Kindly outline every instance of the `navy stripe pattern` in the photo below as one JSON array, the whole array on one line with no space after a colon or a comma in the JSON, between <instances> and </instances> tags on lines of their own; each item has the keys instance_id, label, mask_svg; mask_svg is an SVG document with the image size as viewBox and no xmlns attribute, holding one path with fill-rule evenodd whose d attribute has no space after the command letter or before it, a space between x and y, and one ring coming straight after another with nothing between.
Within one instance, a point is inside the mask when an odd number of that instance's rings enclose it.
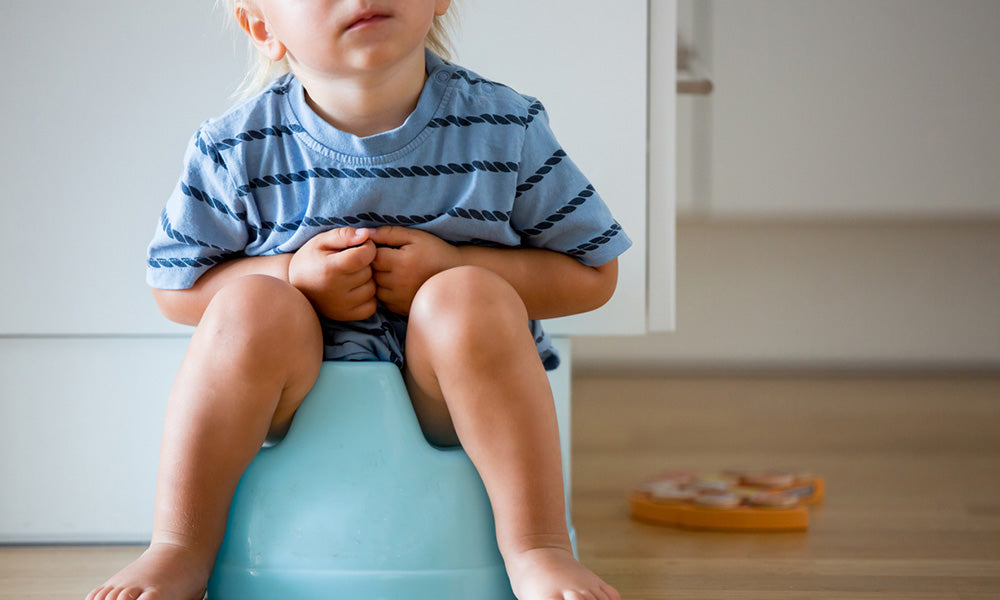
<instances>
[{"instance_id":1,"label":"navy stripe pattern","mask_svg":"<svg viewBox=\"0 0 1000 600\"><path fill-rule=\"evenodd\" d=\"M213 250L219 252L211 255L190 258L186 257L167 257L149 258L147 262L148 266L155 269L168 268L210 267L243 255L243 251L230 250L204 241L177 231L172 225L165 210L161 215L160 225L163 232L169 238L190 246L196 246Z\"/></svg>"},{"instance_id":2,"label":"navy stripe pattern","mask_svg":"<svg viewBox=\"0 0 1000 600\"><path fill-rule=\"evenodd\" d=\"M516 190L515 199L519 198L523 193L531 189L544 178L544 176L550 172L554 166L559 164L567 154L560 148L554 152L536 172L523 183L517 186Z\"/></svg>"},{"instance_id":3,"label":"navy stripe pattern","mask_svg":"<svg viewBox=\"0 0 1000 600\"><path fill-rule=\"evenodd\" d=\"M477 115L468 115L464 116L452 115L433 118L427 125L431 128L438 128L454 126L459 127L466 127L477 124L504 125L518 125L527 127L544 108L541 103L536 101L528 107L528 116L519 116L511 114L494 114L485 113Z\"/></svg>"},{"instance_id":4,"label":"navy stripe pattern","mask_svg":"<svg viewBox=\"0 0 1000 600\"><path fill-rule=\"evenodd\" d=\"M272 232L289 232L294 231L303 226L314 227L348 227L389 225L410 226L425 224L438 219L445 215L456 218L467 219L484 222L508 222L510 218L510 212L484 209L467 209L454 206L445 213L417 215L398 215L380 214L372 212L359 213L353 216L307 217L300 220L282 223L263 221L260 227L249 226L254 234L260 236Z\"/></svg>"},{"instance_id":5,"label":"navy stripe pattern","mask_svg":"<svg viewBox=\"0 0 1000 600\"><path fill-rule=\"evenodd\" d=\"M250 226L254 234L262 236L270 232L293 232L303 226L312 227L351 227L377 225L393 225L412 226L430 222L441 217L441 214L410 215L389 215L366 212L353 216L307 217L295 221L280 223L265 221L258 227Z\"/></svg>"},{"instance_id":6,"label":"navy stripe pattern","mask_svg":"<svg viewBox=\"0 0 1000 600\"><path fill-rule=\"evenodd\" d=\"M576 257L582 257L608 243L622 232L621 226L616 221L600 235L591 239L587 242L583 243L572 249L565 251L566 254Z\"/></svg>"},{"instance_id":7,"label":"navy stripe pattern","mask_svg":"<svg viewBox=\"0 0 1000 600\"><path fill-rule=\"evenodd\" d=\"M296 133L306 132L298 123L290 125L279 125L245 131L219 142L208 144L200 135L196 142L197 148L219 166L226 166L220 152L227 150L243 143L258 140L264 140L270 136L279 137Z\"/></svg>"},{"instance_id":8,"label":"navy stripe pattern","mask_svg":"<svg viewBox=\"0 0 1000 600\"><path fill-rule=\"evenodd\" d=\"M252 178L249 183L238 187L237 191L241 194L248 194L251 190L306 181L313 178L340 179L362 179L418 177L434 177L444 175L466 174L481 171L493 173L516 173L519 165L515 162L491 161L481 161L477 160L467 163L450 163L446 165L429 165L393 168L318 168L306 169L295 172Z\"/></svg>"},{"instance_id":9,"label":"navy stripe pattern","mask_svg":"<svg viewBox=\"0 0 1000 600\"><path fill-rule=\"evenodd\" d=\"M593 185L587 185L587 187L581 191L565 205L561 207L554 213L532 227L520 232L526 236L536 236L551 228L557 223L566 218L566 216L574 212L596 193Z\"/></svg>"},{"instance_id":10,"label":"navy stripe pattern","mask_svg":"<svg viewBox=\"0 0 1000 600\"><path fill-rule=\"evenodd\" d=\"M236 258L243 256L243 252L235 252L209 256L205 256L190 258L180 257L158 258L149 258L147 262L148 266L154 269L169 268L188 268L211 267Z\"/></svg>"},{"instance_id":11,"label":"navy stripe pattern","mask_svg":"<svg viewBox=\"0 0 1000 600\"><path fill-rule=\"evenodd\" d=\"M485 209L479 210L456 207L449 210L446 214L457 218L468 219L484 222L500 222L505 223L510 220L510 211L491 210Z\"/></svg>"},{"instance_id":12,"label":"navy stripe pattern","mask_svg":"<svg viewBox=\"0 0 1000 600\"><path fill-rule=\"evenodd\" d=\"M247 216L245 212L236 212L231 209L223 202L211 196L203 190L187 183L181 181L181 192L185 195L205 204L237 221L244 221Z\"/></svg>"},{"instance_id":13,"label":"navy stripe pattern","mask_svg":"<svg viewBox=\"0 0 1000 600\"><path fill-rule=\"evenodd\" d=\"M229 253L235 252L182 233L173 228L165 211L161 215L161 228L168 237L184 244L193 245Z\"/></svg>"}]
</instances>

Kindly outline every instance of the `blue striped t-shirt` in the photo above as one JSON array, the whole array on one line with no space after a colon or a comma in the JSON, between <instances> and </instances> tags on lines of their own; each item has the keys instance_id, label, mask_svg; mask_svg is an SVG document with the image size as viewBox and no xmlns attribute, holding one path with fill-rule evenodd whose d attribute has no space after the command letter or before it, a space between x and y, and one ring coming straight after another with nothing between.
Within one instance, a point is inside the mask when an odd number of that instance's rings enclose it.
<instances>
[{"instance_id":1,"label":"blue striped t-shirt","mask_svg":"<svg viewBox=\"0 0 1000 600\"><path fill-rule=\"evenodd\" d=\"M550 130L544 107L536 100L443 60L428 51L426 61L429 76L414 111L398 129L362 138L335 129L307 106L302 85L291 73L278 78L265 91L234 106L221 117L206 121L191 139L180 178L161 215L159 226L148 250L147 284L160 289L188 289L207 269L233 258L294 252L314 235L340 226L373 227L390 224L421 229L453 244L476 244L499 247L539 247L566 253L591 266L606 264L632 244L593 187L563 151ZM364 321L346 323L322 319L327 359L390 360L401 366L405 319L380 306L376 314ZM559 362L538 322L530 323L542 359L550 369Z\"/></svg>"}]
</instances>

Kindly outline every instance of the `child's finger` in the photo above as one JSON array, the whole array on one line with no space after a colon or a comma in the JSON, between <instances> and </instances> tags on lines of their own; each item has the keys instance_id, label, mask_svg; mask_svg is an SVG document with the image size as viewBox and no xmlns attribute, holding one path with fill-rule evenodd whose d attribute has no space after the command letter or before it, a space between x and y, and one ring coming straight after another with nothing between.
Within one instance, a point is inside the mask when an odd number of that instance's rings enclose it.
<instances>
[{"instance_id":1,"label":"child's finger","mask_svg":"<svg viewBox=\"0 0 1000 600\"><path fill-rule=\"evenodd\" d=\"M375 297L372 297L356 306L343 312L339 320L364 320L373 315L377 310L377 301Z\"/></svg>"},{"instance_id":2,"label":"child's finger","mask_svg":"<svg viewBox=\"0 0 1000 600\"><path fill-rule=\"evenodd\" d=\"M379 289L383 289L381 288L389 289L393 288L395 279L391 271L380 271L376 270L373 274L372 279Z\"/></svg>"},{"instance_id":3,"label":"child's finger","mask_svg":"<svg viewBox=\"0 0 1000 600\"><path fill-rule=\"evenodd\" d=\"M402 315L407 315L409 311L410 303L400 294L391 288L387 288L379 286L376 292L377 299L388 309L392 312Z\"/></svg>"},{"instance_id":4,"label":"child's finger","mask_svg":"<svg viewBox=\"0 0 1000 600\"><path fill-rule=\"evenodd\" d=\"M362 286L373 280L373 274L372 270L369 266L365 266L361 270L350 273L343 273L339 275L339 284L343 290L353 290Z\"/></svg>"},{"instance_id":5,"label":"child's finger","mask_svg":"<svg viewBox=\"0 0 1000 600\"><path fill-rule=\"evenodd\" d=\"M329 230L314 237L320 249L335 251L348 249L364 244L368 240L372 230L364 228L343 227Z\"/></svg>"},{"instance_id":6,"label":"child's finger","mask_svg":"<svg viewBox=\"0 0 1000 600\"><path fill-rule=\"evenodd\" d=\"M331 259L336 263L338 269L343 273L352 273L363 269L371 264L376 255L377 248L370 239L359 246L348 248L331 255Z\"/></svg>"},{"instance_id":7,"label":"child's finger","mask_svg":"<svg viewBox=\"0 0 1000 600\"><path fill-rule=\"evenodd\" d=\"M375 298L377 289L374 281L370 279L367 282L353 289L346 293L345 299L348 304L356 306L360 306Z\"/></svg>"},{"instance_id":8,"label":"child's finger","mask_svg":"<svg viewBox=\"0 0 1000 600\"><path fill-rule=\"evenodd\" d=\"M382 226L370 231L369 237L377 244L383 246L397 247L412 243L413 236L413 230L400 226Z\"/></svg>"},{"instance_id":9,"label":"child's finger","mask_svg":"<svg viewBox=\"0 0 1000 600\"><path fill-rule=\"evenodd\" d=\"M372 269L376 271L383 271L387 272L392 270L395 262L395 253L399 252L398 249L390 247L379 247L374 258L371 263Z\"/></svg>"}]
</instances>

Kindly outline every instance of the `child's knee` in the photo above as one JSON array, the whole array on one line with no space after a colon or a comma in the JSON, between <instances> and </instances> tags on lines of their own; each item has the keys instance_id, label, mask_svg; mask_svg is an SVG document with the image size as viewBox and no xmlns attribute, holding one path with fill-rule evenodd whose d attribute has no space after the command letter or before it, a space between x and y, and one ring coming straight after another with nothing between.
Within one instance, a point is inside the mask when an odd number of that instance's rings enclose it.
<instances>
[{"instance_id":1,"label":"child's knee","mask_svg":"<svg viewBox=\"0 0 1000 600\"><path fill-rule=\"evenodd\" d=\"M285 281L265 275L249 275L230 282L216 293L206 310L199 329L209 329L247 347L267 346L276 349L281 346L317 346L317 352L322 352L322 336L318 318L310 303L302 293Z\"/></svg>"},{"instance_id":2,"label":"child's knee","mask_svg":"<svg viewBox=\"0 0 1000 600\"><path fill-rule=\"evenodd\" d=\"M463 266L445 271L430 278L420 288L414 298L409 316L410 328L432 329L438 334L453 339L479 335L496 336L512 329L527 331L528 315L523 302L515 289L503 278L487 269L471 266Z\"/></svg>"}]
</instances>

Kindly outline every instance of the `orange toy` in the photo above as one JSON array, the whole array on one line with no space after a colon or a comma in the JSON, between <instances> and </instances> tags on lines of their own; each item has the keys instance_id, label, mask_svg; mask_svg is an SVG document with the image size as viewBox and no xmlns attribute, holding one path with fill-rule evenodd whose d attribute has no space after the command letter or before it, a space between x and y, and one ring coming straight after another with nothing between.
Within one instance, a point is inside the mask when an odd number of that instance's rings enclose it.
<instances>
[{"instance_id":1,"label":"orange toy","mask_svg":"<svg viewBox=\"0 0 1000 600\"><path fill-rule=\"evenodd\" d=\"M692 529L750 531L790 531L807 529L809 520L808 506L822 501L824 490L823 479L807 473L774 470L756 471L730 470L717 474L704 474L689 470L673 470L654 475L628 496L631 516L640 521Z\"/></svg>"}]
</instances>

